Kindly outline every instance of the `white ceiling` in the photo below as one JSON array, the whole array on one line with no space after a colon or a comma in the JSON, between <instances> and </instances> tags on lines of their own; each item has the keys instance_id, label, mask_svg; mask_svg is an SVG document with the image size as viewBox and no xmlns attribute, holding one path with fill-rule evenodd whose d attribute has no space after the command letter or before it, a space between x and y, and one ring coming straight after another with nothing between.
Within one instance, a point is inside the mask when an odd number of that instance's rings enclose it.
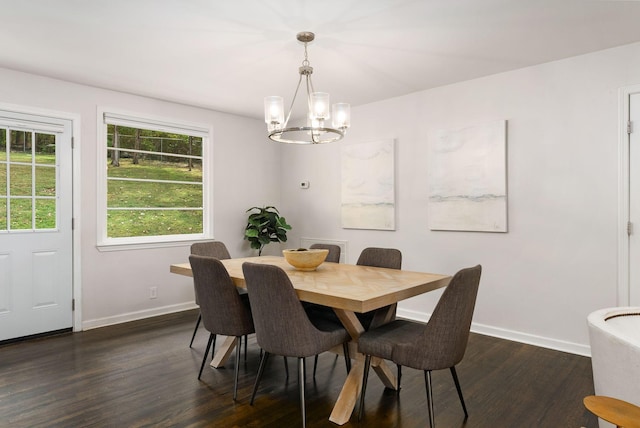
<instances>
[{"instance_id":1,"label":"white ceiling","mask_svg":"<svg viewBox=\"0 0 640 428\"><path fill-rule=\"evenodd\" d=\"M294 39L298 31L315 31L316 39L309 47L315 89L331 93L332 102L344 101L356 105L625 44L640 41L640 1L570 0L145 0L0 0L0 66L71 81L254 117L261 119L264 95L282 95L289 103L298 79L297 69L303 58L303 46Z\"/></svg>"}]
</instances>

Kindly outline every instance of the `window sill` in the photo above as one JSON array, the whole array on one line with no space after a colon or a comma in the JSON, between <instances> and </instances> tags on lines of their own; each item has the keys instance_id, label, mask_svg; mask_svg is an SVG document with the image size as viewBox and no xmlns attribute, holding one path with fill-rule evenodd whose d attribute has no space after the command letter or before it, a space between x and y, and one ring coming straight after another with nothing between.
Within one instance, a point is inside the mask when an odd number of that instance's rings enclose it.
<instances>
[{"instance_id":1,"label":"window sill","mask_svg":"<svg viewBox=\"0 0 640 428\"><path fill-rule=\"evenodd\" d=\"M178 240L151 242L133 242L111 243L104 243L96 245L97 251L104 252L121 251L140 250L178 247L189 247L192 243L202 241L215 239L212 237L205 237L199 236L197 237L187 238Z\"/></svg>"}]
</instances>

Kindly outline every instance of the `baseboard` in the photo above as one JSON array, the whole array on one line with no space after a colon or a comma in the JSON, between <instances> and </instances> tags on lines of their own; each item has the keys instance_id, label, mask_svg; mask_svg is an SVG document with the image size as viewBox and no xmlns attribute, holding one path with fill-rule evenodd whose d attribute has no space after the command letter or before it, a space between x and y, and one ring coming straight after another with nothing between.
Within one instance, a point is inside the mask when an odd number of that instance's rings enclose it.
<instances>
[{"instance_id":1,"label":"baseboard","mask_svg":"<svg viewBox=\"0 0 640 428\"><path fill-rule=\"evenodd\" d=\"M198 306L193 302L166 306L128 313L116 315L114 316L83 321L82 326L83 330L87 330L138 320L187 310L196 309Z\"/></svg>"},{"instance_id":2,"label":"baseboard","mask_svg":"<svg viewBox=\"0 0 640 428\"><path fill-rule=\"evenodd\" d=\"M471 330L472 332L513 341L532 345L578 355L590 357L591 355L590 346L541 336L533 335L526 333L516 331L477 323L472 323ZM427 322L431 314L427 313L410 310L406 310L398 308L397 313L398 317L423 322Z\"/></svg>"}]
</instances>

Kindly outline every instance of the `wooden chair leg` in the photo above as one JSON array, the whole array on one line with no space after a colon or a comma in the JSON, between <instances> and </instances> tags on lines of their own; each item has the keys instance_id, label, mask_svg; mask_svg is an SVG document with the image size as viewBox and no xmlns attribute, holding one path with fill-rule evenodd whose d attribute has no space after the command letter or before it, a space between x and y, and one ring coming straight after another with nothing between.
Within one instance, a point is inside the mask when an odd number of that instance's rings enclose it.
<instances>
[{"instance_id":1,"label":"wooden chair leg","mask_svg":"<svg viewBox=\"0 0 640 428\"><path fill-rule=\"evenodd\" d=\"M360 405L358 418L359 422L362 418L364 411L364 406L366 389L371 360L371 356L366 354L365 359L364 372L363 376L362 387L360 397Z\"/></svg>"},{"instance_id":2,"label":"wooden chair leg","mask_svg":"<svg viewBox=\"0 0 640 428\"><path fill-rule=\"evenodd\" d=\"M401 393L400 392L401 383L402 371L402 366L398 364L397 365L397 394Z\"/></svg>"},{"instance_id":3,"label":"wooden chair leg","mask_svg":"<svg viewBox=\"0 0 640 428\"><path fill-rule=\"evenodd\" d=\"M193 332L191 340L189 346L191 348L195 337L200 323L201 321L201 313L199 313L197 321Z\"/></svg>"},{"instance_id":4,"label":"wooden chair leg","mask_svg":"<svg viewBox=\"0 0 640 428\"><path fill-rule=\"evenodd\" d=\"M201 377L201 376L209 351L210 348L213 341L216 335L210 334L208 342L204 355L200 369L198 377L198 381Z\"/></svg>"},{"instance_id":5,"label":"wooden chair leg","mask_svg":"<svg viewBox=\"0 0 640 428\"><path fill-rule=\"evenodd\" d=\"M211 360L213 361L215 354L215 350L217 335L214 334L213 337L211 349Z\"/></svg>"},{"instance_id":6,"label":"wooden chair leg","mask_svg":"<svg viewBox=\"0 0 640 428\"><path fill-rule=\"evenodd\" d=\"M300 400L302 420L302 427L306 428L306 418L305 395L305 386L306 380L305 365L305 357L298 357L298 380L299 386Z\"/></svg>"},{"instance_id":7,"label":"wooden chair leg","mask_svg":"<svg viewBox=\"0 0 640 428\"><path fill-rule=\"evenodd\" d=\"M259 367L251 397L250 401L250 405L254 404L255 397L261 378L263 374L264 368L268 359L270 354L266 352L264 352L261 357L261 359Z\"/></svg>"},{"instance_id":8,"label":"wooden chair leg","mask_svg":"<svg viewBox=\"0 0 640 428\"><path fill-rule=\"evenodd\" d=\"M465 416L465 420L466 419L468 418L468 414L459 382L459 380L456 372L455 367L451 367L450 370L456 387Z\"/></svg>"},{"instance_id":9,"label":"wooden chair leg","mask_svg":"<svg viewBox=\"0 0 640 428\"><path fill-rule=\"evenodd\" d=\"M435 424L435 418L433 404L432 390L432 386L431 371L426 369L424 372L425 382L427 397L427 405L429 414L429 418L430 428L434 428Z\"/></svg>"}]
</instances>

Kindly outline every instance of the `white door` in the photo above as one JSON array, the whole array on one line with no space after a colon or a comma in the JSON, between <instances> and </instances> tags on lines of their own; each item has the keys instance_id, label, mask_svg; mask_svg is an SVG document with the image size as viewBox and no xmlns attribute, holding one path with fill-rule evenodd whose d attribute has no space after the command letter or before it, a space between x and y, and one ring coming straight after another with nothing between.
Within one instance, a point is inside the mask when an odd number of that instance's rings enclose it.
<instances>
[{"instance_id":1,"label":"white door","mask_svg":"<svg viewBox=\"0 0 640 428\"><path fill-rule=\"evenodd\" d=\"M72 328L73 265L72 228L72 122L68 120L23 114L14 112L0 111L0 341L64 329Z\"/></svg>"},{"instance_id":2,"label":"white door","mask_svg":"<svg viewBox=\"0 0 640 428\"><path fill-rule=\"evenodd\" d=\"M629 203L630 207L629 220L633 226L633 230L629 237L629 304L632 306L640 306L640 93L630 94L629 105L629 120L631 124L629 136L629 175L630 179L629 188Z\"/></svg>"}]
</instances>

